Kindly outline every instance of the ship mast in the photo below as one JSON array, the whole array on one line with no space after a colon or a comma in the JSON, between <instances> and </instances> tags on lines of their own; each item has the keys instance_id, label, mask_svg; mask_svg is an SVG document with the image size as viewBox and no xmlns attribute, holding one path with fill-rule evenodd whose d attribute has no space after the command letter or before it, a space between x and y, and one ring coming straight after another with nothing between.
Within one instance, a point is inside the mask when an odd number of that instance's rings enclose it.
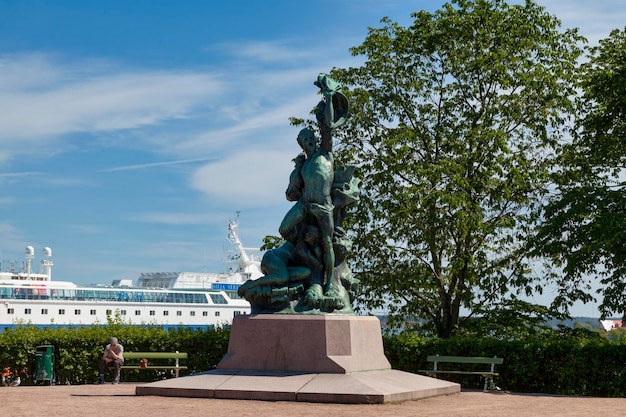
<instances>
[{"instance_id":1,"label":"ship mast","mask_svg":"<svg viewBox=\"0 0 626 417\"><path fill-rule=\"evenodd\" d=\"M237 218L234 220L229 220L228 229L229 230L228 239L231 243L237 250L239 257L239 262L238 262L240 270L242 270L250 264L250 260L240 240L238 235L239 219L240 212L237 210Z\"/></svg>"},{"instance_id":2,"label":"ship mast","mask_svg":"<svg viewBox=\"0 0 626 417\"><path fill-rule=\"evenodd\" d=\"M44 247L43 252L43 260L41 261L41 265L42 273L48 276L48 280L51 280L51 272L53 264L53 262L50 258L52 255L52 251L50 247Z\"/></svg>"}]
</instances>

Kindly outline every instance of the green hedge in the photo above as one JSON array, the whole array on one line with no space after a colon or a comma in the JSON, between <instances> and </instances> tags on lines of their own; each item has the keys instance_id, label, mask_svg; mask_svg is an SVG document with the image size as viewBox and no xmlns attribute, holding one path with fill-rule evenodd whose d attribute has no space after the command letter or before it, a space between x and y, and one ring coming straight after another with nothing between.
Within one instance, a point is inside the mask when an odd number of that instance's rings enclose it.
<instances>
[{"instance_id":1,"label":"green hedge","mask_svg":"<svg viewBox=\"0 0 626 417\"><path fill-rule=\"evenodd\" d=\"M428 369L433 365L426 362L426 356L435 354L461 356L496 356L504 358L504 364L495 368L500 374L495 383L502 389L513 392L612 397L624 397L626 392L626 344L612 342L598 335L584 332L564 334L556 333L510 341L482 338L431 339L408 334L383 337L385 352L394 369L415 373L422 369ZM42 329L26 326L0 333L0 369L24 370L23 384L32 384L32 373L34 369L35 347L41 345L52 345L56 348L54 366L57 383L82 384L95 382L98 374L97 366L109 337L116 335L127 351L175 351L186 352L190 355L184 363L189 368L180 375L192 374L213 369L227 352L229 333L228 328L205 331L180 329L167 331L153 326L137 327L114 324L73 329ZM168 371L124 371L123 381L151 381L172 376ZM483 381L478 376L446 376L446 378L461 383L464 389L482 389Z\"/></svg>"},{"instance_id":2,"label":"green hedge","mask_svg":"<svg viewBox=\"0 0 626 417\"><path fill-rule=\"evenodd\" d=\"M494 339L460 338L446 339L430 339L408 334L388 337L384 337L385 352L393 368L415 373L423 369L432 369L432 363L426 363L427 355L478 356L496 356L504 358L504 364L495 366L500 375L496 378L496 385L503 390L515 392L610 397L624 397L626 393L626 345L612 343L604 338L588 335L584 337L573 336L564 336L557 334L521 340L506 341ZM446 379L461 383L464 389L481 389L483 382L480 376L471 376L445 375Z\"/></svg>"},{"instance_id":3,"label":"green hedge","mask_svg":"<svg viewBox=\"0 0 626 417\"><path fill-rule=\"evenodd\" d=\"M228 345L229 330L218 328L206 331L179 329L166 331L162 328L151 326L141 326L109 325L74 328L44 329L26 326L0 333L0 370L10 366L12 371L19 370L24 384L32 384L36 347L40 345L54 345L54 368L56 382L63 384L80 384L96 382L98 373L98 364L106 344L111 336L117 337L126 351L179 351L188 353L188 359L181 363L188 366L187 371L180 371L181 376L213 369L226 353ZM148 370L136 371L124 370L122 377L124 381L152 381L170 376L170 372Z\"/></svg>"}]
</instances>

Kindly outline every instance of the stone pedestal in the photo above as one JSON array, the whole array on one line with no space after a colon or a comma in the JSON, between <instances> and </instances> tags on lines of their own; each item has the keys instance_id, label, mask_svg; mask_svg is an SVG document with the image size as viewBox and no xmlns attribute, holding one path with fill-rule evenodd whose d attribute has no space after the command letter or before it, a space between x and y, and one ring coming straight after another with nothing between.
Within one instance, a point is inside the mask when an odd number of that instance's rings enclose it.
<instances>
[{"instance_id":1,"label":"stone pedestal","mask_svg":"<svg viewBox=\"0 0 626 417\"><path fill-rule=\"evenodd\" d=\"M390 369L390 365L384 354L379 318L370 316L316 315L257 315L255 316L240 316L234 319L230 337L228 352L216 368L235 370L288 371L325 373L348 373L364 371Z\"/></svg>"},{"instance_id":2,"label":"stone pedestal","mask_svg":"<svg viewBox=\"0 0 626 417\"><path fill-rule=\"evenodd\" d=\"M164 380L136 387L136 394L183 397L203 397L208 398L341 403L381 403L405 401L460 392L460 384L391 369L384 355L379 320L374 317L331 315L274 315L239 316L233 322L228 352L215 370L179 378Z\"/></svg>"}]
</instances>

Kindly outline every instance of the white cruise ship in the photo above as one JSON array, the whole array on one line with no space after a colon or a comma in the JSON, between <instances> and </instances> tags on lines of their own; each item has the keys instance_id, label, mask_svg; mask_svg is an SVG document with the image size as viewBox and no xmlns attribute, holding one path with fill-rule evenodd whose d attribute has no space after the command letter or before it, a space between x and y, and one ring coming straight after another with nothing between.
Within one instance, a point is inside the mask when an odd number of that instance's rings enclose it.
<instances>
[{"instance_id":1,"label":"white cruise ship","mask_svg":"<svg viewBox=\"0 0 626 417\"><path fill-rule=\"evenodd\" d=\"M237 295L237 288L248 279L255 279L261 276L260 261L254 254L254 250L244 248L238 237L238 219L229 221L229 241L234 245L234 254L230 258L233 267L226 273L165 272L140 273L135 285L131 280L116 280L110 285L79 285L69 282L52 280L52 252L50 248L44 248L39 272L32 272L32 262L34 258L34 249L31 245L26 248L26 259L19 269L16 262L3 262L0 266L0 332L18 325L31 325L41 327L84 326L119 321L132 325L156 325L168 328L183 326L202 329L229 324L236 315L251 313L249 303Z\"/></svg>"}]
</instances>

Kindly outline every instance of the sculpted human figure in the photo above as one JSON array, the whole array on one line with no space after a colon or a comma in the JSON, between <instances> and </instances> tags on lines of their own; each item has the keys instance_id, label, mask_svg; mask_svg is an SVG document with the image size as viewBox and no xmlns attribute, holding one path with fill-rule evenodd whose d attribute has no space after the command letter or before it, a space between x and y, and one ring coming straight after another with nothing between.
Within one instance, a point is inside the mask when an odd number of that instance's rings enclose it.
<instances>
[{"instance_id":1,"label":"sculpted human figure","mask_svg":"<svg viewBox=\"0 0 626 417\"><path fill-rule=\"evenodd\" d=\"M261 263L261 270L264 276L255 280L247 280L238 290L238 294L252 303L252 313L262 312L274 309L281 309L289 304L290 295L290 291L299 288L304 288L302 282L308 279L311 275L309 268L302 266L290 266L290 260L294 255L295 249L293 244L287 241L279 247L268 251L264 253Z\"/></svg>"},{"instance_id":2,"label":"sculpted human figure","mask_svg":"<svg viewBox=\"0 0 626 417\"><path fill-rule=\"evenodd\" d=\"M318 104L315 111L319 132L319 138L310 127L303 129L298 133L297 140L303 152L294 159L295 167L291 173L286 194L287 200L295 202L282 221L278 231L287 243L279 248L268 251L261 262L264 276L254 281L248 281L239 288L239 294L251 303L253 312L269 312L314 314L336 312L343 314L353 314L351 306L358 282L353 276L347 262L347 258L351 252L351 241L341 226L346 215L346 208L358 199L360 181L354 177L355 167L335 167L334 163L332 134L334 129L345 122L348 114L348 100L340 91L342 86L326 74L319 74L314 84L320 88L323 98Z\"/></svg>"},{"instance_id":3,"label":"sculpted human figure","mask_svg":"<svg viewBox=\"0 0 626 417\"><path fill-rule=\"evenodd\" d=\"M310 277L308 283L309 288L314 285L318 288L321 288L323 283L322 275L324 271L324 266L321 261L322 257L322 250L319 245L320 233L319 228L314 225L308 225L304 232L304 236L299 239L298 243L294 249L294 257L298 264L302 264L310 270Z\"/></svg>"},{"instance_id":4,"label":"sculpted human figure","mask_svg":"<svg viewBox=\"0 0 626 417\"><path fill-rule=\"evenodd\" d=\"M325 74L320 74L314 84L320 88L324 98L317 104L316 115L322 138L319 142L313 131L307 128L300 131L298 141L306 156L304 160L296 158L296 167L290 178L290 185L287 191L287 198L291 201L298 197L297 202L286 215L279 229L280 234L287 240L296 244L295 227L312 216L320 232L319 237L322 255L324 286L314 280L307 290L305 301L310 307L319 307L323 295L334 300L334 308L341 309L344 305L340 289L341 283L334 275L335 257L333 246L334 220L332 197L331 193L334 180L334 160L332 150L332 129L344 123L347 115L348 100L338 91L341 85Z\"/></svg>"},{"instance_id":5,"label":"sculpted human figure","mask_svg":"<svg viewBox=\"0 0 626 417\"><path fill-rule=\"evenodd\" d=\"M310 217L314 219L320 231L320 243L322 251L322 261L327 292L332 290L331 286L333 281L334 255L332 239L334 226L333 215L333 208L331 196L331 189L334 179L334 162L330 143L323 143L318 147L318 140L313 131L309 129L301 129L297 139L306 156L300 171L302 182L301 196L288 212L279 227L279 233L288 241L295 243L296 236L295 227ZM307 291L306 299L313 305L318 305L321 298L324 294L322 286L318 284L312 284Z\"/></svg>"}]
</instances>

